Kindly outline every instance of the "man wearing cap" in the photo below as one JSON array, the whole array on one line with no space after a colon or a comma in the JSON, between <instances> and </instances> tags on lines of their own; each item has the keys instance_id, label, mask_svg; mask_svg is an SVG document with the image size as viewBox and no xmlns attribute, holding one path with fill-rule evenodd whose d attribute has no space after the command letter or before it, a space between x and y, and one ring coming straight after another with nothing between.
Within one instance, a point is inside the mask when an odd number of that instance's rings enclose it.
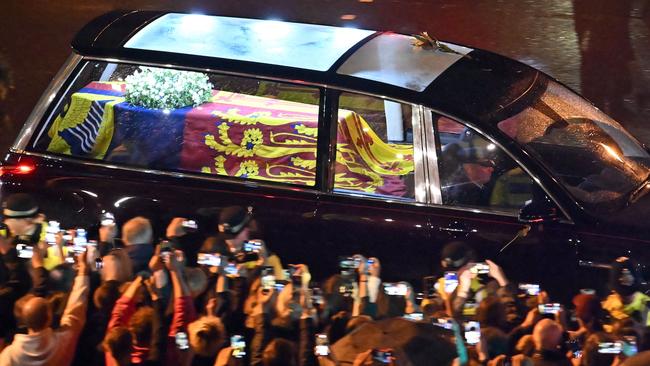
<instances>
[{"instance_id":1,"label":"man wearing cap","mask_svg":"<svg viewBox=\"0 0 650 366\"><path fill-rule=\"evenodd\" d=\"M619 257L614 261L610 270L609 285L612 291L602 304L604 309L615 319L620 319L631 318L643 326L650 326L648 305L650 305L650 297L640 292L640 286L641 280L637 268L637 263L626 257Z\"/></svg>"},{"instance_id":2,"label":"man wearing cap","mask_svg":"<svg viewBox=\"0 0 650 366\"><path fill-rule=\"evenodd\" d=\"M47 224L42 221L38 204L31 195L23 193L17 193L9 196L3 203L3 209L4 223L7 227L7 234L13 246L20 244L26 244L34 247L39 245L45 247L46 253L44 261L44 266L47 270L51 270L64 262L64 257L68 255L68 248L62 246L62 242L58 243L58 246L44 246L47 230Z\"/></svg>"}]
</instances>

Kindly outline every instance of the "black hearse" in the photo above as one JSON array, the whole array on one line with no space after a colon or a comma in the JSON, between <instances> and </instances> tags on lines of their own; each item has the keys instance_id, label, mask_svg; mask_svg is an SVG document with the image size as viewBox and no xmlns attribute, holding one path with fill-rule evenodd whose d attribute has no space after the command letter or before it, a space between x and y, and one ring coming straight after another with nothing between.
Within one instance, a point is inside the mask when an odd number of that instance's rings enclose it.
<instances>
[{"instance_id":1,"label":"black hearse","mask_svg":"<svg viewBox=\"0 0 650 366\"><path fill-rule=\"evenodd\" d=\"M644 265L650 258L647 218L650 157L643 146L616 122L563 85L533 68L492 53L437 41L428 37L308 24L190 14L136 11L109 13L91 22L74 38L72 55L46 90L2 164L2 194L25 190L38 196L48 217L60 220L64 226L82 222L90 228L103 210L115 213L119 222L138 214L152 218L159 232L174 214L197 218L208 228L207 214L227 205L252 206L270 245L287 263L308 262L317 279L336 270L337 256L358 253L377 256L383 261L383 278L416 280L438 268L441 245L456 238L471 241L480 255L494 260L514 279L539 282L552 292L567 292L604 283L605 266L618 256L631 256Z\"/></svg>"}]
</instances>

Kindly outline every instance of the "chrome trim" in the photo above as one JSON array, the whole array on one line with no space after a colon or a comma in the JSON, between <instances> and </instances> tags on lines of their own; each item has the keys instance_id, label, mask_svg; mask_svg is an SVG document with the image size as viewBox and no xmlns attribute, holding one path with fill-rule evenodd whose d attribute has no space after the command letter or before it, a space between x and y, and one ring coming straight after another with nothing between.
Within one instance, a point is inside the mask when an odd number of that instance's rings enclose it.
<instances>
[{"instance_id":1,"label":"chrome trim","mask_svg":"<svg viewBox=\"0 0 650 366\"><path fill-rule=\"evenodd\" d=\"M512 159L533 179L533 181L539 185L565 216L566 220L559 219L563 222L573 224L575 223L566 210L550 192L537 176L532 173L524 164L507 149L503 145L472 123L463 120L442 112L428 108L430 112L434 112L439 115L444 116L469 127L480 134L483 137L496 145ZM484 210L476 209L476 212L491 212ZM475 211L473 209L458 208L467 211ZM444 206L448 208L452 206Z\"/></svg>"},{"instance_id":2,"label":"chrome trim","mask_svg":"<svg viewBox=\"0 0 650 366\"><path fill-rule=\"evenodd\" d=\"M38 101L25 123L11 149L15 151L24 151L27 147L28 142L44 116L45 112L59 92L66 79L68 79L72 72L82 60L83 57L73 52L68 58L64 64L51 81Z\"/></svg>"},{"instance_id":3,"label":"chrome trim","mask_svg":"<svg viewBox=\"0 0 650 366\"><path fill-rule=\"evenodd\" d=\"M425 154L423 147L423 141L422 137L423 131L422 116L423 118L422 106L418 106L412 105L413 150L414 164L414 183L415 201L424 203L428 202L427 185L426 165L424 162L423 154Z\"/></svg>"},{"instance_id":4,"label":"chrome trim","mask_svg":"<svg viewBox=\"0 0 650 366\"><path fill-rule=\"evenodd\" d=\"M427 187L431 198L429 202L433 204L442 205L443 203L441 191L441 182L439 174L438 156L433 123L432 112L431 108L424 108L423 112L424 116L424 123L425 127L423 132L426 145L425 155L427 159L427 163L429 178L429 182Z\"/></svg>"},{"instance_id":5,"label":"chrome trim","mask_svg":"<svg viewBox=\"0 0 650 366\"><path fill-rule=\"evenodd\" d=\"M202 180L224 183L243 185L252 188L267 188L284 190L293 192L298 191L317 195L322 192L312 189L305 188L297 185L289 186L284 186L271 184L260 181L243 180L235 178L229 178L217 176L207 176L190 172L185 173L159 170L107 164L100 161L89 161L35 152L27 151L18 151L11 149L12 152L30 156L45 158L65 162L73 163L88 166L98 167L136 172L140 173L153 174L183 179L186 178L194 178Z\"/></svg>"}]
</instances>

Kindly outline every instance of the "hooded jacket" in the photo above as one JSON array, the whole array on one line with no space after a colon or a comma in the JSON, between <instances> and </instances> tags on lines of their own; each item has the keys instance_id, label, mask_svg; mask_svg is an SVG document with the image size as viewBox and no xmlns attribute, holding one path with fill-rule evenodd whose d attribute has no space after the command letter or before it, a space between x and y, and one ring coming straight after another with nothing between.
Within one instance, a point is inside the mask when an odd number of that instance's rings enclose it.
<instances>
[{"instance_id":1,"label":"hooded jacket","mask_svg":"<svg viewBox=\"0 0 650 366\"><path fill-rule=\"evenodd\" d=\"M19 365L23 366L42 365L63 366L71 364L74 358L78 339L85 323L89 288L89 276L77 276L60 322L60 327L56 329L48 328L33 334L17 334L13 342L0 353L0 366L11 365Z\"/></svg>"}]
</instances>

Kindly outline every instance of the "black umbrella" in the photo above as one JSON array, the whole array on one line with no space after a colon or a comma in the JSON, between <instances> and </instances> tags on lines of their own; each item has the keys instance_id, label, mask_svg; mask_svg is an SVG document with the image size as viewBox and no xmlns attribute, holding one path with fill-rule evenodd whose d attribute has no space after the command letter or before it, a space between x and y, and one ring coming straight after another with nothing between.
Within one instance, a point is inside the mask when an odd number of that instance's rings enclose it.
<instances>
[{"instance_id":1,"label":"black umbrella","mask_svg":"<svg viewBox=\"0 0 650 366\"><path fill-rule=\"evenodd\" d=\"M397 365L428 366L449 365L457 355L455 346L451 339L452 333L428 323L410 321L402 318L393 318L364 324L334 344L331 349L339 362L352 364L357 355L370 349L381 348L392 348Z\"/></svg>"}]
</instances>

